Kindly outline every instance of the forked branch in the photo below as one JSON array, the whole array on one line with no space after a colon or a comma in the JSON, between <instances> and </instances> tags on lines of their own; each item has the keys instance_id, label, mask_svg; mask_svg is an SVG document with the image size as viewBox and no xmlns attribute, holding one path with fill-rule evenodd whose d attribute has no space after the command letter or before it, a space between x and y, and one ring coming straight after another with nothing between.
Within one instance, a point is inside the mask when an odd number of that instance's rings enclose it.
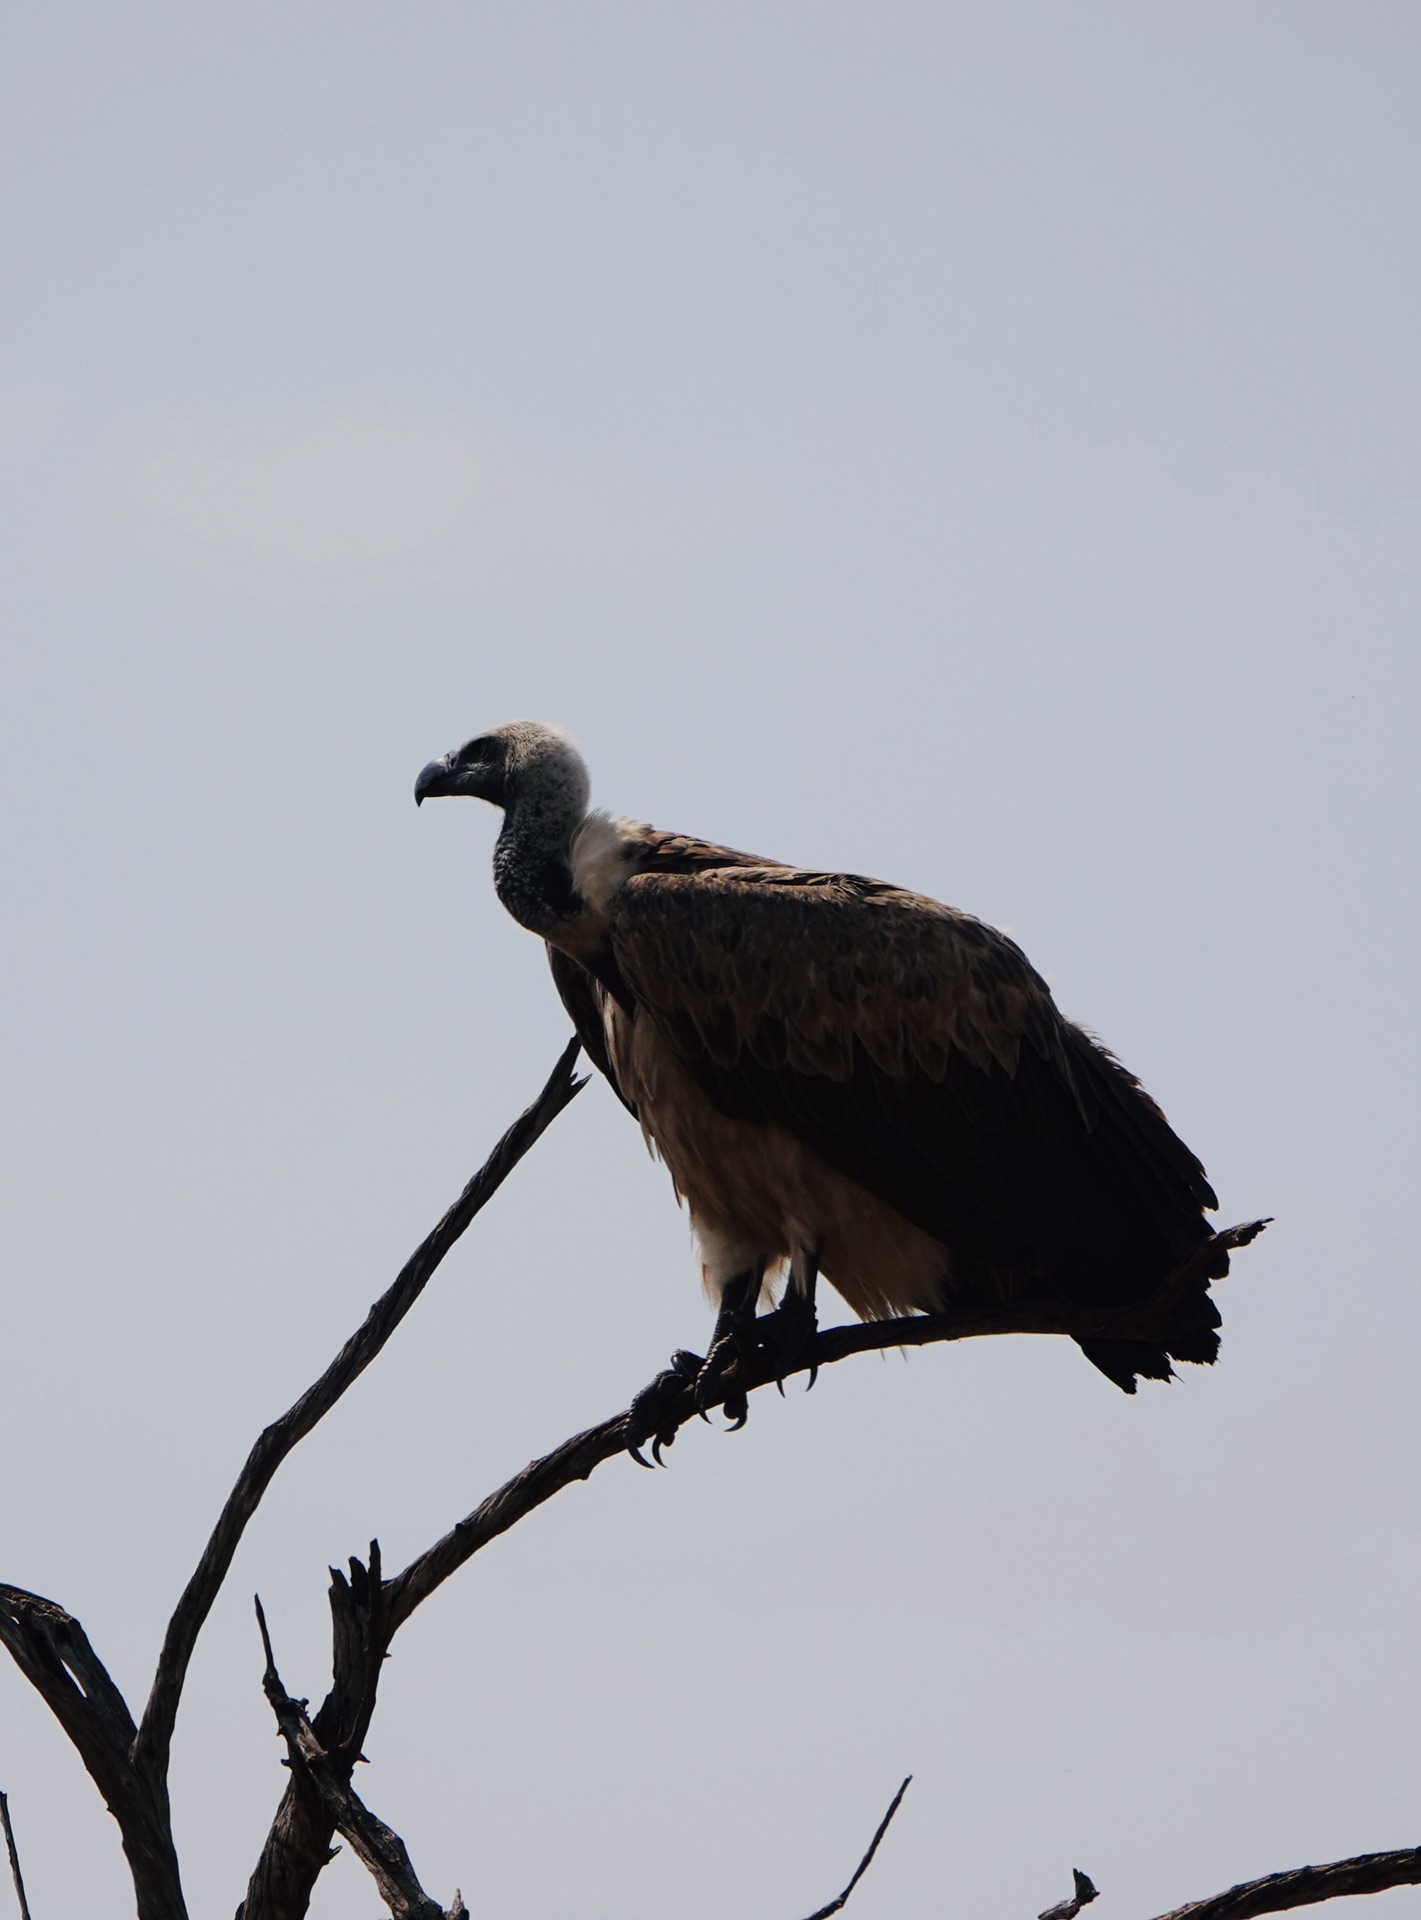
<instances>
[{"instance_id":1,"label":"forked branch","mask_svg":"<svg viewBox=\"0 0 1421 1920\"><path fill-rule=\"evenodd\" d=\"M55 1603L16 1587L0 1586L0 1640L64 1727L119 1825L134 1881L139 1920L187 1920L170 1823L168 1772L173 1727L191 1654L247 1525L280 1464L378 1355L444 1258L488 1199L583 1085L572 1073L580 1043L570 1042L538 1098L502 1137L486 1162L319 1379L261 1436L253 1448L168 1626L143 1722L137 1728L126 1702L74 1618Z\"/></svg>"},{"instance_id":2,"label":"forked branch","mask_svg":"<svg viewBox=\"0 0 1421 1920\"><path fill-rule=\"evenodd\" d=\"M394 1920L456 1920L467 1912L457 1890L452 1908L446 1910L423 1891L401 1838L365 1806L350 1784L350 1766L326 1751L305 1712L307 1702L290 1697L281 1683L260 1598L254 1603L265 1656L263 1687L288 1748L291 1769L309 1782L334 1827L346 1838L371 1875Z\"/></svg>"},{"instance_id":3,"label":"forked branch","mask_svg":"<svg viewBox=\"0 0 1421 1920\"><path fill-rule=\"evenodd\" d=\"M1048 1304L989 1310L967 1309L831 1328L818 1335L790 1367L762 1353L745 1372L712 1391L706 1403L714 1407L729 1390L755 1391L798 1373L835 1364L860 1352L1014 1333L1062 1334L1101 1338L1149 1338L1172 1325L1177 1304L1222 1253L1247 1245L1266 1223L1257 1221L1227 1229L1203 1242L1147 1302L1124 1310ZM374 1559L369 1570L352 1560L352 1580L371 1596L361 1617L382 1653L420 1604L480 1550L574 1481L587 1479L600 1464L626 1453L633 1420L630 1408L569 1439L523 1468L396 1576L381 1584ZM270 1890L298 1883L309 1892L328 1858L334 1826L324 1807L293 1779L285 1792L238 1920L298 1920L306 1906L283 1904ZM317 1717L317 1727L349 1714L357 1697L362 1728L369 1726L381 1661L369 1654L360 1681L342 1652L343 1640L338 1632L334 1660L335 1682ZM663 1432L673 1431L697 1416L693 1384L665 1376L670 1394L662 1409ZM336 1575L331 1597L338 1623L349 1601L343 1576ZM378 1603L384 1615L377 1627L372 1611Z\"/></svg>"},{"instance_id":4,"label":"forked branch","mask_svg":"<svg viewBox=\"0 0 1421 1920\"><path fill-rule=\"evenodd\" d=\"M191 1654L248 1523L278 1467L376 1357L475 1214L583 1084L571 1074L579 1046L572 1042L536 1102L522 1115L320 1378L258 1438L169 1623L143 1722L139 1727L77 1620L53 1603L16 1587L0 1586L0 1640L64 1726L119 1824L138 1896L139 1920L187 1920L169 1824L167 1774L173 1727ZM459 1896L447 1912L422 1891L402 1841L355 1795L350 1778L373 1713L380 1670L394 1634L433 1591L484 1546L558 1491L627 1449L630 1409L571 1439L522 1470L391 1580L383 1579L377 1544L345 1574L332 1572L333 1686L314 1719L280 1682L264 1621L265 1685L290 1755L291 1780L241 1911L245 1920L300 1920L338 1831L369 1868L396 1920L454 1920L465 1911ZM1267 1224L1256 1220L1207 1240L1150 1300L1125 1310L1090 1309L1066 1304L955 1311L828 1329L789 1367L760 1354L707 1403L869 1351L1015 1333L1058 1334L1090 1339L1150 1339L1177 1323L1175 1312L1220 1252L1246 1245ZM1177 1910L1161 1920L1239 1920L1331 1898L1421 1882L1421 1849L1369 1855L1266 1877ZM664 1443L699 1411L691 1383L672 1381L660 1414ZM828 1920L841 1910L870 1864L907 1787L904 1781L849 1884L814 1920ZM1090 1881L1078 1873L1075 1897L1049 1918L1063 1920L1095 1896Z\"/></svg>"}]
</instances>

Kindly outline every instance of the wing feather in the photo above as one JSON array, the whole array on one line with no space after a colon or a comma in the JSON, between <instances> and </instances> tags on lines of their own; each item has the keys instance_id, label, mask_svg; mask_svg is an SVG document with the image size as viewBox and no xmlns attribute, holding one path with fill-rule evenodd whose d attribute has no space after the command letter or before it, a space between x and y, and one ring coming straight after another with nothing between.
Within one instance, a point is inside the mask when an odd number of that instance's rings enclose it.
<instances>
[{"instance_id":1,"label":"wing feather","mask_svg":"<svg viewBox=\"0 0 1421 1920\"><path fill-rule=\"evenodd\" d=\"M777 1121L929 1233L993 1266L1071 1278L1081 1298L1136 1296L1208 1231L1200 1210L1215 1203L1202 1168L1126 1069L1057 1011L1046 984L1010 939L949 906L866 878L748 863L720 866L682 856L681 870L639 872L619 892L611 922L612 954L632 996L721 1109L740 1118Z\"/></svg>"},{"instance_id":2,"label":"wing feather","mask_svg":"<svg viewBox=\"0 0 1421 1920\"><path fill-rule=\"evenodd\" d=\"M636 1108L622 1090L608 1050L603 1010L602 989L594 977L579 962L549 943L546 949L555 985L588 1058L605 1077L624 1106L635 1116Z\"/></svg>"}]
</instances>

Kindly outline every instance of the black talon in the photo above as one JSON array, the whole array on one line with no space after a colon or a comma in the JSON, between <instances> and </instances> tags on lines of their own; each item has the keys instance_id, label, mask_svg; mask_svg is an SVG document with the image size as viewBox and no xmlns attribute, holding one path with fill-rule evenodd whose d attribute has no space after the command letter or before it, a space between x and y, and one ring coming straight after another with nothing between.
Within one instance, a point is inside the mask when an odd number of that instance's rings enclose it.
<instances>
[{"instance_id":1,"label":"black talon","mask_svg":"<svg viewBox=\"0 0 1421 1920\"><path fill-rule=\"evenodd\" d=\"M661 1458L661 1449L673 1442L678 1422L668 1417L684 1405L684 1394L704 1366L701 1357L686 1350L679 1350L672 1355L669 1367L661 1372L633 1398L628 1415L626 1441L627 1450L638 1464L650 1469L652 1465L641 1452L642 1444L651 1439L653 1460L658 1467L666 1464Z\"/></svg>"},{"instance_id":2,"label":"black talon","mask_svg":"<svg viewBox=\"0 0 1421 1920\"><path fill-rule=\"evenodd\" d=\"M776 1363L776 1383L783 1396L785 1373L796 1369L812 1346L818 1331L814 1296L817 1273L817 1257L806 1253L796 1267L782 1300L776 1310L757 1323L763 1342ZM813 1386L818 1372L818 1361L811 1361L807 1392Z\"/></svg>"},{"instance_id":3,"label":"black talon","mask_svg":"<svg viewBox=\"0 0 1421 1920\"><path fill-rule=\"evenodd\" d=\"M765 1261L759 1261L755 1267L733 1277L725 1284L712 1340L696 1378L694 1399L697 1412L706 1420L712 1394L725 1389L752 1364L758 1350L756 1310L763 1280ZM743 1388L720 1394L733 1423L730 1430L738 1430L748 1420L748 1405Z\"/></svg>"}]
</instances>

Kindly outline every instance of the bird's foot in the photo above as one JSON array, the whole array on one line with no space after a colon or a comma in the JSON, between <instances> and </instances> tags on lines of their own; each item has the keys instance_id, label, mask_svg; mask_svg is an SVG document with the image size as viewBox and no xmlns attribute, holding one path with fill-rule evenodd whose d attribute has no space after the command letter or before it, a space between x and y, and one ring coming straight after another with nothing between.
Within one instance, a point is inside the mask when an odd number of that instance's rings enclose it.
<instances>
[{"instance_id":1,"label":"bird's foot","mask_svg":"<svg viewBox=\"0 0 1421 1920\"><path fill-rule=\"evenodd\" d=\"M719 1311L708 1353L695 1378L695 1409L706 1420L713 1404L723 1404L733 1432L745 1426L748 1417L747 1380L759 1351L757 1310L766 1262L761 1261L726 1282L722 1290Z\"/></svg>"},{"instance_id":2,"label":"bird's foot","mask_svg":"<svg viewBox=\"0 0 1421 1920\"><path fill-rule=\"evenodd\" d=\"M800 1369L807 1355L811 1353L818 1329L816 1306L812 1296L791 1285L776 1310L756 1321L756 1329L760 1342L774 1362L776 1383L782 1396L784 1376ZM818 1363L811 1360L806 1391L814 1386L818 1372Z\"/></svg>"},{"instance_id":3,"label":"bird's foot","mask_svg":"<svg viewBox=\"0 0 1421 1920\"><path fill-rule=\"evenodd\" d=\"M671 1357L670 1365L634 1397L629 1410L626 1437L627 1450L640 1465L650 1468L652 1464L640 1450L650 1439L653 1462L664 1466L660 1451L673 1443L680 1421L676 1414L684 1409L686 1391L698 1378L706 1363L701 1356L687 1350L677 1350Z\"/></svg>"},{"instance_id":4,"label":"bird's foot","mask_svg":"<svg viewBox=\"0 0 1421 1920\"><path fill-rule=\"evenodd\" d=\"M756 1329L758 1323L754 1319L735 1323L715 1339L695 1378L695 1408L704 1420L709 1418L708 1408L718 1403L722 1405L730 1424L728 1431L738 1431L746 1424L748 1417L748 1399L746 1389L737 1383L756 1355L758 1343Z\"/></svg>"}]
</instances>

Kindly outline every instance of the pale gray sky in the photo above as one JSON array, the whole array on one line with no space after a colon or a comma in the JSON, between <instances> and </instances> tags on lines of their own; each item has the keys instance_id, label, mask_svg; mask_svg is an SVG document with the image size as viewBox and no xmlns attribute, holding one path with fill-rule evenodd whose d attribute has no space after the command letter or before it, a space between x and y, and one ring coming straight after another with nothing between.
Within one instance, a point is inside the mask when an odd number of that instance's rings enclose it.
<instances>
[{"instance_id":1,"label":"pale gray sky","mask_svg":"<svg viewBox=\"0 0 1421 1920\"><path fill-rule=\"evenodd\" d=\"M1010 928L1078 1016L1140 1072L1214 1175L1226 1219L1278 1216L1226 1285L1223 1363L1127 1401L1063 1342L1006 1340L842 1367L808 1398L760 1399L743 1435L688 1431L660 1477L612 1464L480 1557L397 1642L361 1783L436 1890L502 1920L655 1920L728 1911L793 1920L839 1886L903 1772L917 1779L856 1917L1031 1916L1091 1871L1101 1920L1135 1920L1254 1873L1416 1839L1418 1498L1415 907L1421 14L1410 4L823 4L101 5L54 0L10 19L3 65L4 777L8 851L4 1575L64 1601L138 1698L168 1610L251 1438L318 1370L546 1072L566 1026L536 948L492 898L488 810L410 804L418 766L482 726L525 714L563 721L585 745L600 802L669 827L913 884ZM231 1912L283 1783L249 1601L261 1589L291 1690L320 1697L328 1668L325 1568L377 1535L399 1564L526 1458L617 1407L708 1320L668 1181L600 1086L567 1115L471 1234L383 1359L277 1481L199 1652L176 1741L174 1795L194 1915ZM0 1672L0 1752L37 1916L127 1910L118 1837L66 1742L16 1673ZM317 1895L324 1920L382 1910L344 1854Z\"/></svg>"}]
</instances>

